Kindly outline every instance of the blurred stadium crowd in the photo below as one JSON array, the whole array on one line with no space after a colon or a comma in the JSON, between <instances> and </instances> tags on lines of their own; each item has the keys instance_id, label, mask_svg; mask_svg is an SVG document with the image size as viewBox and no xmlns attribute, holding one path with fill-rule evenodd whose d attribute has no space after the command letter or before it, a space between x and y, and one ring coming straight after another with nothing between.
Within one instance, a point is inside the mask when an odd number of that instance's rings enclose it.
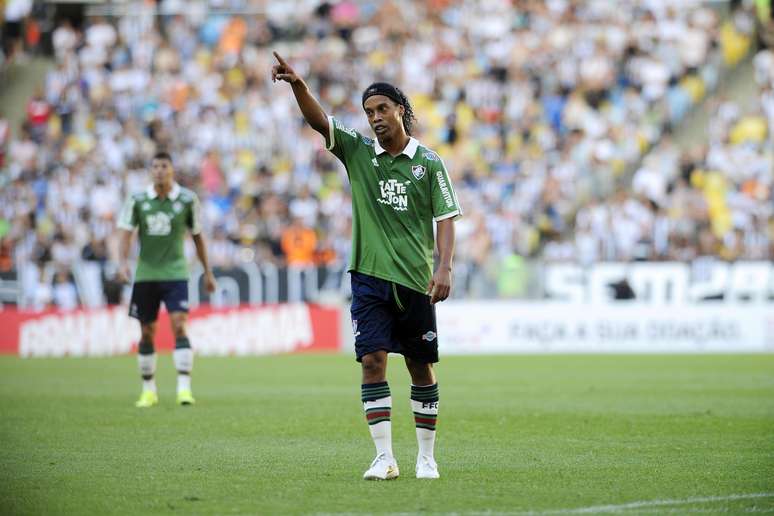
<instances>
[{"instance_id":1,"label":"blurred stadium crowd","mask_svg":"<svg viewBox=\"0 0 774 516\"><path fill-rule=\"evenodd\" d=\"M149 157L160 147L173 153L179 182L200 193L212 263L223 268L243 261L301 266L345 263L348 257L351 220L346 174L315 132L304 125L289 89L273 85L268 74L275 48L304 76L327 110L351 126L369 133L359 100L364 86L377 79L391 80L408 92L419 121L416 137L443 157L467 214L459 222L456 266L467 272L466 296L519 293L507 278L524 258L587 263L603 260L771 259L774 255L772 183L774 104L774 53L761 49L754 59L759 94L751 111L716 97L706 102L713 112L705 143L682 153L672 139L673 130L755 46L755 12L740 1L726 14L697 1L635 0L622 3L603 0L370 1L214 2L247 14L211 14L204 2L171 1L134 3L128 16L89 17L82 27L61 20L52 35L55 65L29 103L24 128L1 143L0 270L31 264L27 282L37 282L60 307L78 304L68 270L78 259L101 262L109 279L115 250L115 219L124 197L147 186Z\"/></svg>"}]
</instances>

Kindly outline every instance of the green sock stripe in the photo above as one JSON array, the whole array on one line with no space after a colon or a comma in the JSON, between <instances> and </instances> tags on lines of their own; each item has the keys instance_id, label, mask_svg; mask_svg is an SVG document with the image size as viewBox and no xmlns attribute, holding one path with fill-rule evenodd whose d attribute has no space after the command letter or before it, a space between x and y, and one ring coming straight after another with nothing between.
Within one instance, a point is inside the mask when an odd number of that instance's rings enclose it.
<instances>
[{"instance_id":1,"label":"green sock stripe","mask_svg":"<svg viewBox=\"0 0 774 516\"><path fill-rule=\"evenodd\" d=\"M417 401L429 401L433 402L439 400L439 393L436 391L435 393L425 394L419 394L411 393L411 399Z\"/></svg>"},{"instance_id":2,"label":"green sock stripe","mask_svg":"<svg viewBox=\"0 0 774 516\"><path fill-rule=\"evenodd\" d=\"M386 421L388 422L390 421L390 417L384 417L380 418L375 418L367 421L369 426Z\"/></svg>"},{"instance_id":3,"label":"green sock stripe","mask_svg":"<svg viewBox=\"0 0 774 516\"><path fill-rule=\"evenodd\" d=\"M149 355L154 353L154 345L153 341L140 340L138 344L138 354L143 355Z\"/></svg>"},{"instance_id":4,"label":"green sock stripe","mask_svg":"<svg viewBox=\"0 0 774 516\"><path fill-rule=\"evenodd\" d=\"M389 386L381 386L374 388L362 388L361 398L363 402L372 401L388 397L391 396Z\"/></svg>"},{"instance_id":5,"label":"green sock stripe","mask_svg":"<svg viewBox=\"0 0 774 516\"><path fill-rule=\"evenodd\" d=\"M364 390L362 391L362 395L366 395L370 396L377 395L390 396L390 389L388 388L381 388L379 389L374 389Z\"/></svg>"},{"instance_id":6,"label":"green sock stripe","mask_svg":"<svg viewBox=\"0 0 774 516\"><path fill-rule=\"evenodd\" d=\"M362 389L362 393L365 394L383 393L387 393L389 395L390 391L389 387L381 387L377 388L366 388Z\"/></svg>"},{"instance_id":7,"label":"green sock stripe","mask_svg":"<svg viewBox=\"0 0 774 516\"><path fill-rule=\"evenodd\" d=\"M436 425L422 424L416 424L416 428L420 428L429 430L434 431L436 431Z\"/></svg>"},{"instance_id":8,"label":"green sock stripe","mask_svg":"<svg viewBox=\"0 0 774 516\"><path fill-rule=\"evenodd\" d=\"M421 389L414 386L412 386L411 390L412 394L419 394L417 395L428 394L437 393L439 389L437 385L433 386L429 386L431 387L427 389Z\"/></svg>"},{"instance_id":9,"label":"green sock stripe","mask_svg":"<svg viewBox=\"0 0 774 516\"><path fill-rule=\"evenodd\" d=\"M175 344L175 349L182 349L191 348L190 341L187 336L183 337L180 337L176 339Z\"/></svg>"}]
</instances>

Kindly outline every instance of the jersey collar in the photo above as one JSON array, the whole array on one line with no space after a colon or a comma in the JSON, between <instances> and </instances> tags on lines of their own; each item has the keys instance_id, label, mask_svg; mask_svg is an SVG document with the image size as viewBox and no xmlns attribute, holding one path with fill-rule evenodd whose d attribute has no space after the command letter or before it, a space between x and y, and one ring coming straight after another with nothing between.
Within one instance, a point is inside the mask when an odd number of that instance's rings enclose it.
<instances>
[{"instance_id":1,"label":"jersey collar","mask_svg":"<svg viewBox=\"0 0 774 516\"><path fill-rule=\"evenodd\" d=\"M167 197L172 200L176 200L180 193L181 189L178 183L174 182L173 183L172 187ZM147 196L151 199L155 199L158 195L154 188L153 184L148 186L146 192Z\"/></svg>"},{"instance_id":2,"label":"jersey collar","mask_svg":"<svg viewBox=\"0 0 774 516\"><path fill-rule=\"evenodd\" d=\"M405 155L413 160L420 142L411 136L408 143L401 153ZM374 139L374 150L377 155L379 155L387 151L380 146L378 139Z\"/></svg>"}]
</instances>

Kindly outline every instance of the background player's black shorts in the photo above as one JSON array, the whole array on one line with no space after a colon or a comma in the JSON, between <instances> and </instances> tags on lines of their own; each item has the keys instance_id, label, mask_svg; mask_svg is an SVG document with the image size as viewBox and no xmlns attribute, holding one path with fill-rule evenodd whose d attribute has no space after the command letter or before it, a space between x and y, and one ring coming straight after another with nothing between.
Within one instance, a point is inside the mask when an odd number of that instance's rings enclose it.
<instances>
[{"instance_id":1,"label":"background player's black shorts","mask_svg":"<svg viewBox=\"0 0 774 516\"><path fill-rule=\"evenodd\" d=\"M411 289L398 284L371 276L351 271L352 301L351 312L357 361L361 361L364 355L380 350L402 354L419 362L430 363L438 362L438 344L435 308L430 302L430 297Z\"/></svg>"},{"instance_id":2,"label":"background player's black shorts","mask_svg":"<svg viewBox=\"0 0 774 516\"><path fill-rule=\"evenodd\" d=\"M129 315L143 323L149 323L157 320L161 302L163 301L168 312L188 312L188 282L184 280L176 280L172 281L142 281L134 283L131 298Z\"/></svg>"}]
</instances>

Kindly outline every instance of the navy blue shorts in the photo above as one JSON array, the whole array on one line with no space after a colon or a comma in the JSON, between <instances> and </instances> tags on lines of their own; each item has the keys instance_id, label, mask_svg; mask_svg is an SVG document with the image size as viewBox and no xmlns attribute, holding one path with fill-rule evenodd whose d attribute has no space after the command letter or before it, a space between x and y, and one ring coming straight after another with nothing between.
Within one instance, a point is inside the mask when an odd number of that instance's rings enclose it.
<instances>
[{"instance_id":1,"label":"navy blue shorts","mask_svg":"<svg viewBox=\"0 0 774 516\"><path fill-rule=\"evenodd\" d=\"M162 300L168 312L188 312L188 282L184 280L176 280L172 281L142 281L134 283L131 298L129 315L143 323L149 323L157 320Z\"/></svg>"},{"instance_id":2,"label":"navy blue shorts","mask_svg":"<svg viewBox=\"0 0 774 516\"><path fill-rule=\"evenodd\" d=\"M423 363L438 363L438 344L435 308L430 302L430 297L401 285L357 272L351 270L352 301L351 312L357 362L361 361L364 355L381 350L400 354Z\"/></svg>"}]
</instances>

